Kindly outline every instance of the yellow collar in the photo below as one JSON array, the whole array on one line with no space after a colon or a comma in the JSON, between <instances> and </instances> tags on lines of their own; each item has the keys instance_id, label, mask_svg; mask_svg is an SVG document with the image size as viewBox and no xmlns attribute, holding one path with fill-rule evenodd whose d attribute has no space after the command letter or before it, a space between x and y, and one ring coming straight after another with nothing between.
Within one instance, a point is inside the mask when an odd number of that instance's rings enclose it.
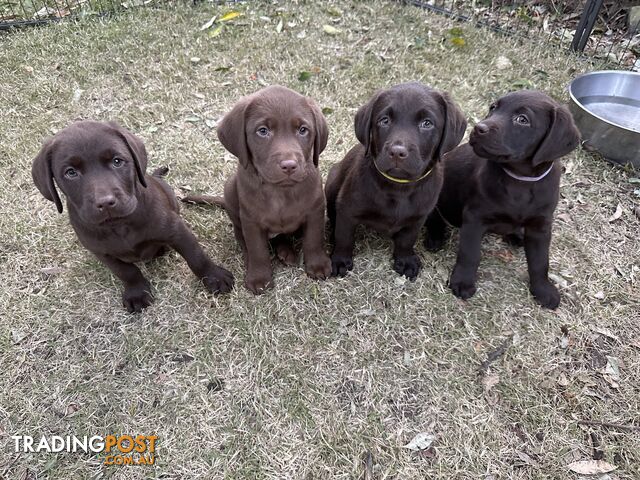
<instances>
[{"instance_id":1,"label":"yellow collar","mask_svg":"<svg viewBox=\"0 0 640 480\"><path fill-rule=\"evenodd\" d=\"M373 158L373 162L378 172L385 178L393 182L401 184L405 184L418 182L426 177L432 172L433 168L431 168L425 173L420 177L416 179L403 179L394 177L389 175L381 170Z\"/></svg>"}]
</instances>

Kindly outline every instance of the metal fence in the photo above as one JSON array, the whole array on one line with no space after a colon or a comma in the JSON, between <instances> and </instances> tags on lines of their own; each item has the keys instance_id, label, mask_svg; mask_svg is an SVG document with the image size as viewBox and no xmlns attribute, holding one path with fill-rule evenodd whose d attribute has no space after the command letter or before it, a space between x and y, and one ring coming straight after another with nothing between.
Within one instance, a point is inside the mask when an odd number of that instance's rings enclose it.
<instances>
[{"instance_id":1,"label":"metal fence","mask_svg":"<svg viewBox=\"0 0 640 480\"><path fill-rule=\"evenodd\" d=\"M636 20L630 25L627 17L632 5L640 5L638 1L573 0L566 1L544 0L399 0L404 3L418 6L430 11L464 22L470 22L502 34L543 42L549 45L556 45L584 55L601 67L628 69L640 71L640 19Z\"/></svg>"},{"instance_id":2,"label":"metal fence","mask_svg":"<svg viewBox=\"0 0 640 480\"><path fill-rule=\"evenodd\" d=\"M435 13L463 22L471 22L479 26L507 35L542 41L582 53L604 66L640 71L640 19L633 25L628 25L627 14L633 4L640 5L640 1L570 0L566 1L548 0L399 0L403 3L418 6ZM67 18L101 15L121 10L164 3L168 0L0 0L0 30L42 24ZM214 3L234 3L240 0L218 1Z\"/></svg>"}]
</instances>

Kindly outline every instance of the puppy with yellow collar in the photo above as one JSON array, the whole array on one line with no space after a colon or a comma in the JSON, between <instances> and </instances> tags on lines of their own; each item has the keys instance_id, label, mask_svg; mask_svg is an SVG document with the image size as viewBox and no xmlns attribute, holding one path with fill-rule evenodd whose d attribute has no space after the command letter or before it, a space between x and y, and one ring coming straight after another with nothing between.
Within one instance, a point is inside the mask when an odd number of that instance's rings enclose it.
<instances>
[{"instance_id":1,"label":"puppy with yellow collar","mask_svg":"<svg viewBox=\"0 0 640 480\"><path fill-rule=\"evenodd\" d=\"M343 276L353 268L354 233L357 225L362 224L390 237L393 242L394 271L414 281L421 269L421 262L413 249L421 228L436 203L443 181L440 164L443 155L457 146L464 135L466 124L465 116L447 93L438 91L418 82L411 82L380 90L357 112L355 119L355 132L360 144L352 148L342 161L332 167L327 178L325 189L332 242L334 246L332 257L332 276Z\"/></svg>"}]
</instances>

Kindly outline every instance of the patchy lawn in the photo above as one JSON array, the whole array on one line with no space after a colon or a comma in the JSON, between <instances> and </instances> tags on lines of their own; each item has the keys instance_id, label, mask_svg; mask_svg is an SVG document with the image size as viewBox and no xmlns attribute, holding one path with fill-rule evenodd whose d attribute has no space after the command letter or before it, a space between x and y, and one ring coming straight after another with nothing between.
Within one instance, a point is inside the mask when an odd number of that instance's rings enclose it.
<instances>
[{"instance_id":1,"label":"patchy lawn","mask_svg":"<svg viewBox=\"0 0 640 480\"><path fill-rule=\"evenodd\" d=\"M458 301L445 286L455 258L456 235L441 254L429 254L418 246L425 267L415 284L401 280L391 269L389 241L372 234L360 234L354 272L346 278L315 283L305 276L303 268L276 267L276 289L256 298L242 287L242 259L225 212L212 208L186 207L183 214L213 258L234 272L239 286L228 296L209 297L177 253L145 266L157 302L140 316L127 315L120 304L121 284L78 243L66 217L40 196L30 180L30 164L44 138L78 118L116 119L145 139L152 167L168 164L172 186L218 194L237 162L215 139L215 123L239 97L272 83L281 83L313 97L326 109L331 134L320 164L323 174L354 145L354 111L379 87L414 79L450 91L473 124L483 117L491 100L521 85L542 89L563 100L567 83L588 64L532 42L524 44L392 2L249 2L231 6L202 5L144 9L120 16L18 31L0 37L0 229L2 280L0 308L0 479L196 478L275 479L391 478L492 479L578 479L566 466L574 461L594 458L594 439L605 460L619 468L608 479L640 479L640 437L637 430L579 425L580 419L632 426L640 416L640 259L631 175L581 151L567 157L551 253L551 271L562 287L562 304L555 313L538 308L528 293L524 254L491 237L484 242L478 294L469 302ZM159 435L157 463L152 467L106 467L103 458L82 454L13 454L11 435L102 435L115 432ZM222 28L199 29L213 16L237 8L244 14ZM431 449L417 453L402 447L421 431L436 436ZM620 219L608 222L619 203L623 212ZM484 375L478 372L488 357L494 358Z\"/></svg>"}]
</instances>

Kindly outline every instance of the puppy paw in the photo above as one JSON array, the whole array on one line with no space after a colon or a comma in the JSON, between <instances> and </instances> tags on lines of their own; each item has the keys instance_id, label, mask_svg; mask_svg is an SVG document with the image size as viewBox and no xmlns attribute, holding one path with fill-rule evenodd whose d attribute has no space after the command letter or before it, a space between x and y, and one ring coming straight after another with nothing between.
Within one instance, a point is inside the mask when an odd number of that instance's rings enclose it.
<instances>
[{"instance_id":1,"label":"puppy paw","mask_svg":"<svg viewBox=\"0 0 640 480\"><path fill-rule=\"evenodd\" d=\"M530 291L538 303L542 306L549 309L555 309L559 306L560 300L560 294L556 287L547 280L546 282L541 282L531 286Z\"/></svg>"},{"instance_id":2,"label":"puppy paw","mask_svg":"<svg viewBox=\"0 0 640 480\"><path fill-rule=\"evenodd\" d=\"M344 277L347 273L353 269L353 258L334 254L331 258L331 276L337 276Z\"/></svg>"},{"instance_id":3,"label":"puppy paw","mask_svg":"<svg viewBox=\"0 0 640 480\"><path fill-rule=\"evenodd\" d=\"M201 280L209 292L216 294L223 293L227 293L232 290L234 283L234 278L232 273L221 267L213 265L208 272Z\"/></svg>"},{"instance_id":4,"label":"puppy paw","mask_svg":"<svg viewBox=\"0 0 640 480\"><path fill-rule=\"evenodd\" d=\"M323 280L329 277L332 273L332 261L325 253L315 256L309 259L305 259L305 270L308 276L313 279L318 279Z\"/></svg>"},{"instance_id":5,"label":"puppy paw","mask_svg":"<svg viewBox=\"0 0 640 480\"><path fill-rule=\"evenodd\" d=\"M272 276L270 275L250 274L248 273L245 278L245 285L248 290L257 295L264 293L265 291L273 286L272 281Z\"/></svg>"},{"instance_id":6,"label":"puppy paw","mask_svg":"<svg viewBox=\"0 0 640 480\"><path fill-rule=\"evenodd\" d=\"M427 235L425 238L424 243L425 249L430 252L436 252L442 249L444 245L446 240L442 237L438 237Z\"/></svg>"},{"instance_id":7,"label":"puppy paw","mask_svg":"<svg viewBox=\"0 0 640 480\"><path fill-rule=\"evenodd\" d=\"M394 270L401 275L406 276L409 280L414 281L417 277L422 265L421 261L416 254L411 255L399 257L394 258Z\"/></svg>"},{"instance_id":8,"label":"puppy paw","mask_svg":"<svg viewBox=\"0 0 640 480\"><path fill-rule=\"evenodd\" d=\"M147 282L140 284L132 285L125 287L122 298L124 308L130 313L139 313L144 309L153 303L154 299L151 293L151 285Z\"/></svg>"},{"instance_id":9,"label":"puppy paw","mask_svg":"<svg viewBox=\"0 0 640 480\"><path fill-rule=\"evenodd\" d=\"M454 267L454 272L453 272L449 281L449 286L455 296L464 300L471 298L476 292L476 287L475 282L472 278L468 278L461 274Z\"/></svg>"},{"instance_id":10,"label":"puppy paw","mask_svg":"<svg viewBox=\"0 0 640 480\"><path fill-rule=\"evenodd\" d=\"M276 247L276 255L279 260L286 265L293 266L298 264L298 255L293 246L289 243L279 243Z\"/></svg>"}]
</instances>

